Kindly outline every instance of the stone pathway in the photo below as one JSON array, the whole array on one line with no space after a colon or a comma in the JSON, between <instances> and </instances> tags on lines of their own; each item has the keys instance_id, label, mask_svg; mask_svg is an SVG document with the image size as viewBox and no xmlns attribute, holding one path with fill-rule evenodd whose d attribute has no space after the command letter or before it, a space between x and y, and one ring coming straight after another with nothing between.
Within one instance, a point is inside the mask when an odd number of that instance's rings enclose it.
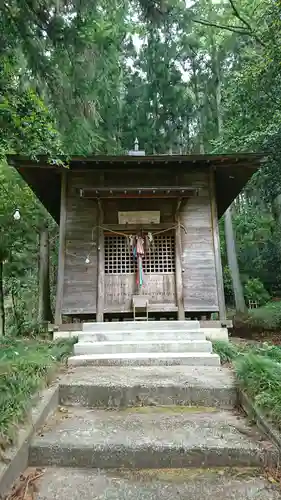
<instances>
[{"instance_id":1,"label":"stone pathway","mask_svg":"<svg viewBox=\"0 0 281 500\"><path fill-rule=\"evenodd\" d=\"M30 447L29 458L30 466L44 468L45 472L39 483L38 500L92 500L116 500L128 498L135 500L161 499L166 500L206 500L214 496L219 500L231 499L240 500L281 500L281 489L266 480L263 473L265 465L273 466L278 459L277 450L235 410L236 392L231 372L221 367L152 366L148 367L74 367L60 381L60 406L33 440Z\"/></svg>"}]
</instances>

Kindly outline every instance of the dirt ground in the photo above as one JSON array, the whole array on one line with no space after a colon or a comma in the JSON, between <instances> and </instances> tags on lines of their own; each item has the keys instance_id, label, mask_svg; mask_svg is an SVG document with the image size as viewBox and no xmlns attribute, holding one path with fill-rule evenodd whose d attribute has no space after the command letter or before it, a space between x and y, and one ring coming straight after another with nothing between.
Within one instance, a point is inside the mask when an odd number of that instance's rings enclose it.
<instances>
[{"instance_id":1,"label":"dirt ground","mask_svg":"<svg viewBox=\"0 0 281 500\"><path fill-rule=\"evenodd\" d=\"M276 345L281 345L281 331L257 331L248 329L238 328L233 328L230 332L230 337L233 341L237 341L250 343L254 343L267 342Z\"/></svg>"}]
</instances>

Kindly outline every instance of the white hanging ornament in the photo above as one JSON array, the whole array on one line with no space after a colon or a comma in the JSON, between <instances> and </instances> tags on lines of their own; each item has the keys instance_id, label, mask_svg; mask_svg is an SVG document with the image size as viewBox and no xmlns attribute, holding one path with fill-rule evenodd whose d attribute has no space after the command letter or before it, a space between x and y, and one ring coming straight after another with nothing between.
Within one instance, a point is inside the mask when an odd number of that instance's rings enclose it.
<instances>
[{"instance_id":1,"label":"white hanging ornament","mask_svg":"<svg viewBox=\"0 0 281 500\"><path fill-rule=\"evenodd\" d=\"M19 219L20 221L21 215L19 209L17 208L14 213L13 216L14 220L18 221Z\"/></svg>"},{"instance_id":2,"label":"white hanging ornament","mask_svg":"<svg viewBox=\"0 0 281 500\"><path fill-rule=\"evenodd\" d=\"M90 260L88 255L85 260L85 263L88 264L90 263Z\"/></svg>"}]
</instances>

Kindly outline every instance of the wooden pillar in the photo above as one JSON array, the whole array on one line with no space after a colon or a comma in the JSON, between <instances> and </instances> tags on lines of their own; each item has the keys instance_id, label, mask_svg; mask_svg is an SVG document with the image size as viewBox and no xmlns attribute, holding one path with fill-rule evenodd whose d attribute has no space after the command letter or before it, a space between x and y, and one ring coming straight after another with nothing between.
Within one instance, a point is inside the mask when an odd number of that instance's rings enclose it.
<instances>
[{"instance_id":1,"label":"wooden pillar","mask_svg":"<svg viewBox=\"0 0 281 500\"><path fill-rule=\"evenodd\" d=\"M102 322L104 318L104 230L102 229L103 221L103 210L102 205L100 200L98 200L98 227L97 256L97 301L96 322Z\"/></svg>"},{"instance_id":2,"label":"wooden pillar","mask_svg":"<svg viewBox=\"0 0 281 500\"><path fill-rule=\"evenodd\" d=\"M38 298L38 322L41 323L50 321L51 323L53 320L51 307L50 294L50 287L49 264L49 235L48 226L46 225L41 229L39 237L40 246L39 253L39 275Z\"/></svg>"},{"instance_id":3,"label":"wooden pillar","mask_svg":"<svg viewBox=\"0 0 281 500\"><path fill-rule=\"evenodd\" d=\"M68 170L64 169L61 174L61 199L60 208L59 243L58 268L57 283L56 303L55 314L55 324L58 325L62 322L61 314L63 295L64 279L65 257L65 245L66 223L66 210L67 188L67 171Z\"/></svg>"},{"instance_id":4,"label":"wooden pillar","mask_svg":"<svg viewBox=\"0 0 281 500\"><path fill-rule=\"evenodd\" d=\"M226 320L226 312L224 290L222 265L221 261L220 242L218 222L217 204L216 200L215 181L215 172L211 168L209 179L210 204L211 208L211 223L212 231L215 262L216 278L218 299L219 313L220 320Z\"/></svg>"},{"instance_id":5,"label":"wooden pillar","mask_svg":"<svg viewBox=\"0 0 281 500\"><path fill-rule=\"evenodd\" d=\"M176 225L175 234L175 271L176 291L176 298L178 310L178 320L185 320L185 315L183 297L183 291L182 268L182 250L181 235L180 216L180 212L181 200L179 200L175 216Z\"/></svg>"}]
</instances>

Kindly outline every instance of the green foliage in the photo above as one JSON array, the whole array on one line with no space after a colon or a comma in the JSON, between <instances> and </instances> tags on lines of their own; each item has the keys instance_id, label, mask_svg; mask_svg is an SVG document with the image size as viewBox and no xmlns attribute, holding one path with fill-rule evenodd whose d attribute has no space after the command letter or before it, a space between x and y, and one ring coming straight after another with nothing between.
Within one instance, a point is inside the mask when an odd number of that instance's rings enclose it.
<instances>
[{"instance_id":1,"label":"green foliage","mask_svg":"<svg viewBox=\"0 0 281 500\"><path fill-rule=\"evenodd\" d=\"M48 109L36 93L31 89L25 90L18 96L18 89L5 87L0 104L0 128L2 131L0 138L0 156L4 157L7 152L20 153L33 157L39 154L53 155L61 152L59 138ZM2 80L0 74L0 81Z\"/></svg>"},{"instance_id":2,"label":"green foliage","mask_svg":"<svg viewBox=\"0 0 281 500\"><path fill-rule=\"evenodd\" d=\"M0 418L0 432L1 442L7 444L14 442L17 436L17 425L24 420L31 408L32 396L39 390L51 381L53 376L58 368L58 363L64 360L67 356L71 354L75 340L55 342L51 342L31 340L16 340L12 338L1 339L0 360L0 405L1 409Z\"/></svg>"},{"instance_id":3,"label":"green foliage","mask_svg":"<svg viewBox=\"0 0 281 500\"><path fill-rule=\"evenodd\" d=\"M232 363L239 387L247 393L258 407L276 424L281 428L281 402L280 391L281 369L281 346L270 345L266 343L253 345L248 344L238 345L231 342L213 341L213 349L221 358L222 363Z\"/></svg>"},{"instance_id":4,"label":"green foliage","mask_svg":"<svg viewBox=\"0 0 281 500\"><path fill-rule=\"evenodd\" d=\"M56 129L53 117L50 111L31 83L27 85L23 85L21 81L23 70L17 48L5 50L1 46L0 51L0 86L1 90L0 99L0 159L4 157L6 153L19 153L28 155L33 157L39 154L53 155L61 152L61 145L59 135Z\"/></svg>"},{"instance_id":5,"label":"green foliage","mask_svg":"<svg viewBox=\"0 0 281 500\"><path fill-rule=\"evenodd\" d=\"M37 276L38 262L39 232L42 225L48 223L51 238L51 270L55 268L56 260L56 249L58 229L51 217L38 201L32 192L17 173L3 162L0 166L0 257L4 262L3 280L5 297L6 325L6 331L13 335L24 335L37 328L38 297L38 280ZM21 214L21 220L14 220L13 215L17 207ZM52 279L51 285L54 289L54 273L51 273Z\"/></svg>"},{"instance_id":6,"label":"green foliage","mask_svg":"<svg viewBox=\"0 0 281 500\"><path fill-rule=\"evenodd\" d=\"M229 267L226 264L223 268L223 272L224 288L225 298L226 302L228 305L233 304L234 299L233 295L233 291L232 284L231 275Z\"/></svg>"},{"instance_id":7,"label":"green foliage","mask_svg":"<svg viewBox=\"0 0 281 500\"><path fill-rule=\"evenodd\" d=\"M257 355L261 356L265 356L279 363L281 362L281 346L271 345L267 343L262 343L264 344L259 344L252 348L252 352Z\"/></svg>"},{"instance_id":8,"label":"green foliage","mask_svg":"<svg viewBox=\"0 0 281 500\"><path fill-rule=\"evenodd\" d=\"M271 359L276 362L281 362L281 347L279 346L269 344L265 342L261 344L234 343L233 341L226 341L216 340L212 341L213 351L220 356L222 364L228 363L232 363L243 355L247 355L249 354L257 356L263 356Z\"/></svg>"},{"instance_id":9,"label":"green foliage","mask_svg":"<svg viewBox=\"0 0 281 500\"><path fill-rule=\"evenodd\" d=\"M279 330L281 327L281 301L271 302L259 308L250 310L249 315L245 323L254 328L262 330Z\"/></svg>"},{"instance_id":10,"label":"green foliage","mask_svg":"<svg viewBox=\"0 0 281 500\"><path fill-rule=\"evenodd\" d=\"M212 342L213 348L213 352L219 355L222 363L224 364L226 363L230 363L237 358L237 357L240 353L240 350L237 345L236 345L231 342L216 340Z\"/></svg>"},{"instance_id":11,"label":"green foliage","mask_svg":"<svg viewBox=\"0 0 281 500\"><path fill-rule=\"evenodd\" d=\"M235 363L235 371L238 382L240 386L253 400L256 405L260 407L264 414L280 427L281 425L281 395L280 390L281 368L281 363L273 360L266 356L261 356L250 353L237 359Z\"/></svg>"},{"instance_id":12,"label":"green foliage","mask_svg":"<svg viewBox=\"0 0 281 500\"><path fill-rule=\"evenodd\" d=\"M141 45L138 51L131 40L126 47L127 53L134 63L125 67L124 76L125 94L121 112L122 140L123 149L131 149L134 143L135 137L139 139L141 146L148 154L175 152L186 152L192 148L192 142L189 129L194 115L193 105L194 101L193 89L184 82L179 60L183 63L184 57L179 57L182 41L180 34L184 20L184 12L176 6L160 25L143 24L141 30L139 24L132 24L132 36L139 35Z\"/></svg>"},{"instance_id":13,"label":"green foliage","mask_svg":"<svg viewBox=\"0 0 281 500\"><path fill-rule=\"evenodd\" d=\"M277 296L281 288L281 203L275 202L280 191L281 153L280 103L281 9L278 1L237 0L235 4L241 19L228 1L195 0L190 7L182 0L101 0L80 2L49 0L38 0L35 6L23 0L11 0L0 7L1 32L0 37L0 154L3 158L7 152L20 152L33 156L41 152L52 158L62 151L68 154L90 154L95 153L118 154L131 149L136 136L146 153L178 153L244 151L265 151L268 157L261 171L255 175L233 207L233 221L240 272L247 298L258 299L259 303L267 301L266 292ZM36 277L38 249L37 236L40 225L47 215L18 177L11 173L4 163L0 167L0 252L5 263L4 280L7 326L13 334L32 330L37 326L30 319L36 317ZM221 230L221 242L227 303L233 305L232 282L227 264L224 237ZM17 205L24 215L18 225L10 218ZM52 277L55 269L55 242L52 246ZM54 240L56 231L53 222L48 218Z\"/></svg>"},{"instance_id":14,"label":"green foliage","mask_svg":"<svg viewBox=\"0 0 281 500\"><path fill-rule=\"evenodd\" d=\"M245 293L245 297L248 302L251 300L256 301L260 305L262 305L269 301L270 297L262 282L257 278L251 278L245 283L244 287Z\"/></svg>"}]
</instances>

